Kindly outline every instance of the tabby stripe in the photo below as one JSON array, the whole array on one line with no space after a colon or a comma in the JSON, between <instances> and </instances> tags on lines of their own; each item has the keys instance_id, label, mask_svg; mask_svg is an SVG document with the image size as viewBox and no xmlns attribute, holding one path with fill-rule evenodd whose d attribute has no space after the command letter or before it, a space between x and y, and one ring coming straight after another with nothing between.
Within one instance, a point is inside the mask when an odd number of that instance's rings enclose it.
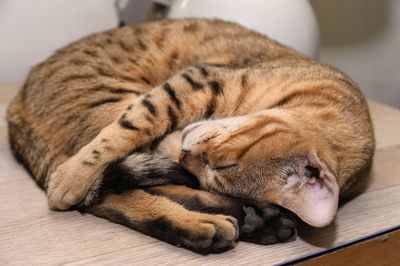
<instances>
[{"instance_id":1,"label":"tabby stripe","mask_svg":"<svg viewBox=\"0 0 400 266\"><path fill-rule=\"evenodd\" d=\"M177 64L177 61L179 57L179 54L177 52L173 52L171 55L169 60L168 61L168 67L171 69L175 68Z\"/></svg>"},{"instance_id":2,"label":"tabby stripe","mask_svg":"<svg viewBox=\"0 0 400 266\"><path fill-rule=\"evenodd\" d=\"M107 77L114 78L114 73L112 73L109 71L105 69L100 67L96 67L96 71L99 75Z\"/></svg>"},{"instance_id":3,"label":"tabby stripe","mask_svg":"<svg viewBox=\"0 0 400 266\"><path fill-rule=\"evenodd\" d=\"M170 106L168 106L168 115L170 122L170 130L175 130L178 124L178 121L177 116L172 107Z\"/></svg>"},{"instance_id":4,"label":"tabby stripe","mask_svg":"<svg viewBox=\"0 0 400 266\"><path fill-rule=\"evenodd\" d=\"M195 65L195 66L200 72L204 78L207 78L209 75L208 71L203 67L199 65Z\"/></svg>"},{"instance_id":5,"label":"tabby stripe","mask_svg":"<svg viewBox=\"0 0 400 266\"><path fill-rule=\"evenodd\" d=\"M208 83L210 86L212 90L212 92L214 95L223 94L223 93L222 89L220 85L217 81L213 80Z\"/></svg>"},{"instance_id":6,"label":"tabby stripe","mask_svg":"<svg viewBox=\"0 0 400 266\"><path fill-rule=\"evenodd\" d=\"M75 74L77 75L73 75L62 78L60 82L65 83L78 80L86 80L88 79L97 77L96 75L92 74Z\"/></svg>"},{"instance_id":7,"label":"tabby stripe","mask_svg":"<svg viewBox=\"0 0 400 266\"><path fill-rule=\"evenodd\" d=\"M255 146L263 140L263 139L272 137L273 136L279 133L291 133L291 131L283 129L277 129L263 135L254 141L240 152L238 156L239 159L243 157L251 148ZM296 145L298 143L294 143L292 146Z\"/></svg>"},{"instance_id":8,"label":"tabby stripe","mask_svg":"<svg viewBox=\"0 0 400 266\"><path fill-rule=\"evenodd\" d=\"M154 121L150 116L146 115L145 118L149 123L154 124Z\"/></svg>"},{"instance_id":9,"label":"tabby stripe","mask_svg":"<svg viewBox=\"0 0 400 266\"><path fill-rule=\"evenodd\" d=\"M109 92L115 94L132 94L139 95L140 93L140 92L133 90L125 88L116 87L112 87L104 85L100 85L91 88L90 91L94 91Z\"/></svg>"},{"instance_id":10,"label":"tabby stripe","mask_svg":"<svg viewBox=\"0 0 400 266\"><path fill-rule=\"evenodd\" d=\"M192 22L194 23L190 23L189 25L185 25L183 28L183 31L188 32L193 32L198 30L199 26L196 22Z\"/></svg>"},{"instance_id":11,"label":"tabby stripe","mask_svg":"<svg viewBox=\"0 0 400 266\"><path fill-rule=\"evenodd\" d=\"M137 27L133 27L131 28L132 30L132 34L135 35L141 35L143 32L143 28Z\"/></svg>"},{"instance_id":12,"label":"tabby stripe","mask_svg":"<svg viewBox=\"0 0 400 266\"><path fill-rule=\"evenodd\" d=\"M120 39L117 43L122 50L129 53L132 52L133 52L133 48L121 40Z\"/></svg>"},{"instance_id":13,"label":"tabby stripe","mask_svg":"<svg viewBox=\"0 0 400 266\"><path fill-rule=\"evenodd\" d=\"M123 76L117 75L116 74L115 78L130 82L137 83L138 81L138 80L132 77L124 75Z\"/></svg>"},{"instance_id":14,"label":"tabby stripe","mask_svg":"<svg viewBox=\"0 0 400 266\"><path fill-rule=\"evenodd\" d=\"M142 51L146 51L148 47L146 47L148 46L144 43L139 39L138 38L137 42L139 46Z\"/></svg>"},{"instance_id":15,"label":"tabby stripe","mask_svg":"<svg viewBox=\"0 0 400 266\"><path fill-rule=\"evenodd\" d=\"M97 107L105 104L114 103L118 102L122 100L122 98L112 97L114 98L109 98L100 100L89 104L88 107L91 108Z\"/></svg>"},{"instance_id":16,"label":"tabby stripe","mask_svg":"<svg viewBox=\"0 0 400 266\"><path fill-rule=\"evenodd\" d=\"M280 125L285 127L289 127L287 123L286 122L282 120L278 120L277 118L271 117L266 117L257 122L257 124L251 126L246 129L244 129L235 134L231 134L230 137L227 141L228 143L229 139L235 138L242 135L248 135L246 134L257 132L257 131L262 129L263 128L267 125L275 124ZM267 120L270 119L270 121Z\"/></svg>"},{"instance_id":17,"label":"tabby stripe","mask_svg":"<svg viewBox=\"0 0 400 266\"><path fill-rule=\"evenodd\" d=\"M101 154L100 151L96 150L94 150L91 152L95 155L100 155Z\"/></svg>"},{"instance_id":18,"label":"tabby stripe","mask_svg":"<svg viewBox=\"0 0 400 266\"><path fill-rule=\"evenodd\" d=\"M162 33L158 35L154 38L153 42L156 44L157 48L161 50L163 47L164 40L165 38L166 32L165 30L161 32Z\"/></svg>"},{"instance_id":19,"label":"tabby stripe","mask_svg":"<svg viewBox=\"0 0 400 266\"><path fill-rule=\"evenodd\" d=\"M133 65L137 65L138 67L139 64L137 60L132 58L128 58L128 62L129 60Z\"/></svg>"},{"instance_id":20,"label":"tabby stripe","mask_svg":"<svg viewBox=\"0 0 400 266\"><path fill-rule=\"evenodd\" d=\"M326 107L331 103L327 102L321 102L309 101L303 100L305 101L300 101L296 104L292 104L291 103L290 108L304 107L305 106L310 108L314 108L321 109Z\"/></svg>"},{"instance_id":21,"label":"tabby stripe","mask_svg":"<svg viewBox=\"0 0 400 266\"><path fill-rule=\"evenodd\" d=\"M140 79L144 82L149 85L151 85L151 81L145 77L143 76L141 76Z\"/></svg>"},{"instance_id":22,"label":"tabby stripe","mask_svg":"<svg viewBox=\"0 0 400 266\"><path fill-rule=\"evenodd\" d=\"M227 64L215 63L208 63L207 65L209 66L221 68L234 68L235 66L231 64Z\"/></svg>"},{"instance_id":23,"label":"tabby stripe","mask_svg":"<svg viewBox=\"0 0 400 266\"><path fill-rule=\"evenodd\" d=\"M87 161L82 161L82 165L89 166L94 166L95 164L95 163Z\"/></svg>"},{"instance_id":24,"label":"tabby stripe","mask_svg":"<svg viewBox=\"0 0 400 266\"><path fill-rule=\"evenodd\" d=\"M184 73L183 75L182 73L182 77L191 85L194 90L199 90L204 88L204 85L201 83L195 81L188 75Z\"/></svg>"},{"instance_id":25,"label":"tabby stripe","mask_svg":"<svg viewBox=\"0 0 400 266\"><path fill-rule=\"evenodd\" d=\"M103 207L101 204L100 207L97 207L91 208L90 212L100 216L105 217L113 222L132 228L137 229L138 225L130 220L129 217L122 212L112 208ZM102 198L108 194L110 194L109 193L105 187L104 189L104 184L99 191L100 197L101 198ZM79 212L84 213L88 207L82 204L79 205Z\"/></svg>"},{"instance_id":26,"label":"tabby stripe","mask_svg":"<svg viewBox=\"0 0 400 266\"><path fill-rule=\"evenodd\" d=\"M152 142L151 142L149 147L150 151L154 151L158 146L161 141L170 133L170 130L167 131L162 135L152 140Z\"/></svg>"},{"instance_id":27,"label":"tabby stripe","mask_svg":"<svg viewBox=\"0 0 400 266\"><path fill-rule=\"evenodd\" d=\"M49 70L46 76L46 79L43 79L41 83L43 84L43 82L44 82L51 79L54 75L54 74L58 73L58 71L66 67L68 67L68 65L57 65L52 68L50 69Z\"/></svg>"},{"instance_id":28,"label":"tabby stripe","mask_svg":"<svg viewBox=\"0 0 400 266\"><path fill-rule=\"evenodd\" d=\"M74 58L70 60L69 61L70 64L79 66L83 65L87 63L88 62L81 58Z\"/></svg>"},{"instance_id":29,"label":"tabby stripe","mask_svg":"<svg viewBox=\"0 0 400 266\"><path fill-rule=\"evenodd\" d=\"M331 102L338 102L338 99L331 94L325 93L322 92L322 87L312 89L308 90L300 90L292 92L286 95L277 102L270 107L268 108L273 108L284 105L288 104L299 97L310 96L311 96L315 99L319 99L322 95L325 99L327 99Z\"/></svg>"},{"instance_id":30,"label":"tabby stripe","mask_svg":"<svg viewBox=\"0 0 400 266\"><path fill-rule=\"evenodd\" d=\"M216 105L216 99L213 97L210 102L206 110L205 117L205 118L209 118L215 113Z\"/></svg>"},{"instance_id":31,"label":"tabby stripe","mask_svg":"<svg viewBox=\"0 0 400 266\"><path fill-rule=\"evenodd\" d=\"M92 57L98 57L98 52L94 50L85 49L84 51L83 49L83 53L84 53L89 56Z\"/></svg>"},{"instance_id":32,"label":"tabby stripe","mask_svg":"<svg viewBox=\"0 0 400 266\"><path fill-rule=\"evenodd\" d=\"M93 150L92 153L94 157L95 161L96 160L100 159L101 155L100 151L96 150Z\"/></svg>"},{"instance_id":33,"label":"tabby stripe","mask_svg":"<svg viewBox=\"0 0 400 266\"><path fill-rule=\"evenodd\" d=\"M116 73L106 69L100 67L96 67L96 69L95 69L99 75L110 78L124 80L124 81L136 83L137 81L136 79L129 76L123 75L118 74L120 73Z\"/></svg>"},{"instance_id":34,"label":"tabby stripe","mask_svg":"<svg viewBox=\"0 0 400 266\"><path fill-rule=\"evenodd\" d=\"M172 87L171 87L169 83L165 83L163 86L163 88L167 93L172 101L179 110L181 109L181 102L179 98L177 97L175 92Z\"/></svg>"},{"instance_id":35,"label":"tabby stripe","mask_svg":"<svg viewBox=\"0 0 400 266\"><path fill-rule=\"evenodd\" d=\"M124 128L132 130L139 131L139 128L138 128L132 124L133 123L128 120L127 121L126 114L124 114L120 117L119 122L119 124Z\"/></svg>"},{"instance_id":36,"label":"tabby stripe","mask_svg":"<svg viewBox=\"0 0 400 266\"><path fill-rule=\"evenodd\" d=\"M241 86L242 88L247 87L248 83L248 77L247 73L243 74L242 73L241 80Z\"/></svg>"},{"instance_id":37,"label":"tabby stripe","mask_svg":"<svg viewBox=\"0 0 400 266\"><path fill-rule=\"evenodd\" d=\"M147 99L143 99L142 102L143 106L147 108L150 113L154 116L158 115L157 114L157 110L156 108L152 103L152 102Z\"/></svg>"},{"instance_id":38,"label":"tabby stripe","mask_svg":"<svg viewBox=\"0 0 400 266\"><path fill-rule=\"evenodd\" d=\"M110 58L113 62L115 64L120 64L121 63L121 59L117 56L110 56Z\"/></svg>"},{"instance_id":39,"label":"tabby stripe","mask_svg":"<svg viewBox=\"0 0 400 266\"><path fill-rule=\"evenodd\" d=\"M237 99L237 102L232 112L232 114L236 114L236 113L242 106L246 101L246 95L248 95L251 88L252 87L248 86L248 75L247 73L243 73L241 77L241 89L240 94Z\"/></svg>"},{"instance_id":40,"label":"tabby stripe","mask_svg":"<svg viewBox=\"0 0 400 266\"><path fill-rule=\"evenodd\" d=\"M223 184L218 176L214 176L213 180L218 187L224 187L224 184ZM228 180L228 178L225 179Z\"/></svg>"},{"instance_id":41,"label":"tabby stripe","mask_svg":"<svg viewBox=\"0 0 400 266\"><path fill-rule=\"evenodd\" d=\"M113 42L113 40L109 37L108 36L105 40L108 45L111 45Z\"/></svg>"}]
</instances>

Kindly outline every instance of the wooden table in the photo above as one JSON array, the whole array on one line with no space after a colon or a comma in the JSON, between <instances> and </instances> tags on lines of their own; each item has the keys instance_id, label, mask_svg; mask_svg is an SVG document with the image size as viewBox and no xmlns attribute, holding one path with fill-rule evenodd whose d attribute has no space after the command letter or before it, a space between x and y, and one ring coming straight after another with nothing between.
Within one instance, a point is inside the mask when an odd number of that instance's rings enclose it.
<instances>
[{"instance_id":1,"label":"wooden table","mask_svg":"<svg viewBox=\"0 0 400 266\"><path fill-rule=\"evenodd\" d=\"M373 257L377 258L378 262L390 264L396 262L400 263L400 235L398 230L400 223L400 111L396 109L374 102L369 102L377 135L377 148L369 187L367 191L345 205L340 209L334 224L322 229L300 228L298 240L290 243L262 246L240 242L235 249L222 254L202 256L184 249L175 247L124 227L90 215L83 216L76 212L55 212L48 210L45 195L34 183L22 167L15 161L10 152L7 141L7 130L4 118L8 103L16 91L17 86L0 86L0 113L2 117L0 121L0 265L138 265L179 264L202 265L264 265L300 262L316 266L321 262L347 262L354 265L371 262Z\"/></svg>"}]
</instances>

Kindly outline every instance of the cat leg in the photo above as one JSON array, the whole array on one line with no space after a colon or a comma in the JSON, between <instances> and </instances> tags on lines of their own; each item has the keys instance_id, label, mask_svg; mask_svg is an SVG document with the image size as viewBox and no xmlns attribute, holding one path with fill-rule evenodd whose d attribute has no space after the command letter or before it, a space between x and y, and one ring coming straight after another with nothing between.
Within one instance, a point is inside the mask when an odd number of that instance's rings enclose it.
<instances>
[{"instance_id":1,"label":"cat leg","mask_svg":"<svg viewBox=\"0 0 400 266\"><path fill-rule=\"evenodd\" d=\"M224 97L223 94L230 95L237 84L232 84L228 82L240 82L236 79L232 79L232 72L218 68L215 72L201 67L190 67L173 76L164 84L141 96L120 115L119 119L103 129L90 143L83 147L80 151L58 167L50 177L47 192L50 209L67 209L83 200L91 188L99 185L103 171L111 163L123 158L136 149L154 140L159 139L175 129L180 128L194 121L208 117L216 113L220 112L219 107L223 108L227 100L231 101L233 97Z\"/></svg>"},{"instance_id":2,"label":"cat leg","mask_svg":"<svg viewBox=\"0 0 400 266\"><path fill-rule=\"evenodd\" d=\"M289 242L294 240L297 234L296 227L296 217L288 211L280 207L266 204L262 204L251 202L247 202L234 198L224 196L200 190L193 189L182 185L163 185L146 188L145 191L152 194L166 197L182 205L187 209L204 213L215 214L222 214L232 216L236 218L238 222L240 230L239 240L265 245L280 242Z\"/></svg>"},{"instance_id":3,"label":"cat leg","mask_svg":"<svg viewBox=\"0 0 400 266\"><path fill-rule=\"evenodd\" d=\"M236 219L230 216L222 215L216 215L191 211L185 208L181 205L165 197L157 195L153 195L141 189L136 189L119 195L115 194L108 194L101 203L87 210L88 212L100 217L106 218L112 221L129 227L174 245L186 247L200 253L218 253L233 248L236 244L238 236L238 227Z\"/></svg>"}]
</instances>

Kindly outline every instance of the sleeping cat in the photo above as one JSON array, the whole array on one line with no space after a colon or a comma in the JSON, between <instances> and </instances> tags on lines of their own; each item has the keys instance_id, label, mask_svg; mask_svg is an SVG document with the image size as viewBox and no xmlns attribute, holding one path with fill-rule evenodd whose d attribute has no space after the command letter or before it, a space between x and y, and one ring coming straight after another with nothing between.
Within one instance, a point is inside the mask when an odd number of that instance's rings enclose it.
<instances>
[{"instance_id":1,"label":"sleeping cat","mask_svg":"<svg viewBox=\"0 0 400 266\"><path fill-rule=\"evenodd\" d=\"M319 227L329 224L336 215L339 198L350 197L370 166L374 149L374 136L367 104L357 85L345 75L332 67L319 63L262 35L235 24L217 20L183 20L168 20L128 26L89 36L62 48L44 62L33 68L21 90L9 107L7 116L11 146L15 154L30 172L38 184L46 191L50 208L60 210L75 208L112 220L171 243L204 252L219 252L233 247L238 238L262 244L293 240L295 221L290 212L276 206L281 206L293 212L308 224Z\"/></svg>"}]
</instances>

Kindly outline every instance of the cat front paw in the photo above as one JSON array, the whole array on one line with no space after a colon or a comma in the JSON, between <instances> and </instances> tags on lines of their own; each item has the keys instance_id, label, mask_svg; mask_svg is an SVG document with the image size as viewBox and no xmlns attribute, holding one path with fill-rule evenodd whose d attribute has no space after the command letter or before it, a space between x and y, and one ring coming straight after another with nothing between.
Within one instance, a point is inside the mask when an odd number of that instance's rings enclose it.
<instances>
[{"instance_id":1,"label":"cat front paw","mask_svg":"<svg viewBox=\"0 0 400 266\"><path fill-rule=\"evenodd\" d=\"M56 170L50 177L47 190L48 204L50 209L57 210L66 210L83 201L92 187L93 187L101 174L97 172L95 167L87 165L78 162L71 157L69 160L59 166Z\"/></svg>"},{"instance_id":2,"label":"cat front paw","mask_svg":"<svg viewBox=\"0 0 400 266\"><path fill-rule=\"evenodd\" d=\"M240 228L240 234L239 239L243 241L266 245L270 244L294 241L297 235L296 225L297 227L296 217L288 211L279 207L271 205L268 205L257 208L249 207L242 207L245 214L243 225Z\"/></svg>"},{"instance_id":3,"label":"cat front paw","mask_svg":"<svg viewBox=\"0 0 400 266\"><path fill-rule=\"evenodd\" d=\"M226 251L235 247L239 233L238 223L236 219L230 216L205 214L198 214L194 216L183 217L169 226L163 226L164 230L163 235L166 241L178 246L182 245L196 252L203 254L218 253Z\"/></svg>"}]
</instances>

